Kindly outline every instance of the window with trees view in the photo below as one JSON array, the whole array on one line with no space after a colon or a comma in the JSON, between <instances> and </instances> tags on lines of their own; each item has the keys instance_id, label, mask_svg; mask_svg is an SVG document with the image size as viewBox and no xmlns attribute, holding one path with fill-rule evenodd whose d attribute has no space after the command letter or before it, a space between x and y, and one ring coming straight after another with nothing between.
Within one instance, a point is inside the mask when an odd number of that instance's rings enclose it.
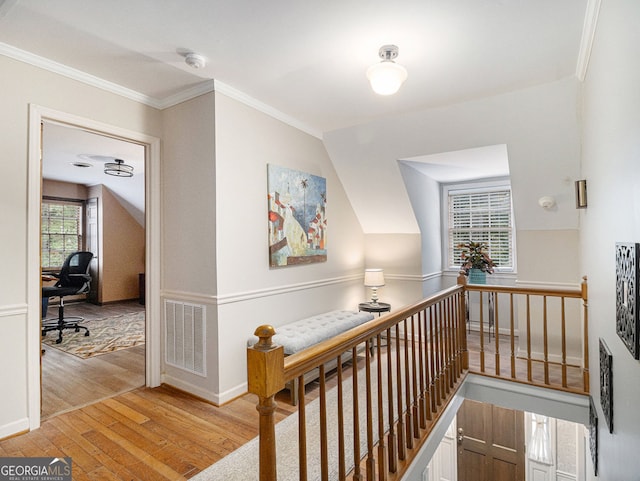
<instances>
[{"instance_id":1,"label":"window with trees view","mask_svg":"<svg viewBox=\"0 0 640 481\"><path fill-rule=\"evenodd\" d=\"M452 188L447 191L448 203L448 268L458 268L462 263L460 245L470 241L483 243L488 246L488 255L497 264L497 270L514 270L514 250L511 193L510 187L506 185L487 188L468 189Z\"/></svg>"},{"instance_id":2,"label":"window with trees view","mask_svg":"<svg viewBox=\"0 0 640 481\"><path fill-rule=\"evenodd\" d=\"M55 269L60 268L69 254L82 249L82 235L83 203L79 201L71 201L49 200L45 199L42 203L41 212L41 266L46 269Z\"/></svg>"}]
</instances>

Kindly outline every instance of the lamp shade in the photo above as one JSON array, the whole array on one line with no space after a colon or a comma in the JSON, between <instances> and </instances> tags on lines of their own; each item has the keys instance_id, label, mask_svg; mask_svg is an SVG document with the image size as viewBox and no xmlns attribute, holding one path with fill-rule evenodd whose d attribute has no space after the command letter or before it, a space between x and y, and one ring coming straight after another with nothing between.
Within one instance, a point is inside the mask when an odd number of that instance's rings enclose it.
<instances>
[{"instance_id":1,"label":"lamp shade","mask_svg":"<svg viewBox=\"0 0 640 481\"><path fill-rule=\"evenodd\" d=\"M380 95L391 95L397 92L408 76L407 70L402 66L390 60L385 60L370 67L367 72L367 77L374 92Z\"/></svg>"},{"instance_id":2,"label":"lamp shade","mask_svg":"<svg viewBox=\"0 0 640 481\"><path fill-rule=\"evenodd\" d=\"M380 287L385 285L384 275L382 269L365 269L364 284L367 287Z\"/></svg>"}]
</instances>

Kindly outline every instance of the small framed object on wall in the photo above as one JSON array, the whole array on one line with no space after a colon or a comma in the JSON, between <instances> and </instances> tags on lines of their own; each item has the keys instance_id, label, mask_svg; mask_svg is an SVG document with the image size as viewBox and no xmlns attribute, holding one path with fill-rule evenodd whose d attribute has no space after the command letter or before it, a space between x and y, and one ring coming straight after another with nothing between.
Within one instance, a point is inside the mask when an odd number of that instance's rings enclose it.
<instances>
[{"instance_id":1,"label":"small framed object on wall","mask_svg":"<svg viewBox=\"0 0 640 481\"><path fill-rule=\"evenodd\" d=\"M593 401L593 399L590 395L589 418L589 442L590 450L593 466L595 477L598 473L598 418L596 408Z\"/></svg>"},{"instance_id":2,"label":"small framed object on wall","mask_svg":"<svg viewBox=\"0 0 640 481\"><path fill-rule=\"evenodd\" d=\"M599 342L600 380L600 400L604 415L605 420L609 428L609 432L613 433L613 405L612 366L612 355L604 340L600 337Z\"/></svg>"},{"instance_id":3,"label":"small framed object on wall","mask_svg":"<svg viewBox=\"0 0 640 481\"><path fill-rule=\"evenodd\" d=\"M638 262L640 249L640 243L616 243L616 332L635 359L640 359L640 350L638 305L639 295L637 279Z\"/></svg>"}]
</instances>

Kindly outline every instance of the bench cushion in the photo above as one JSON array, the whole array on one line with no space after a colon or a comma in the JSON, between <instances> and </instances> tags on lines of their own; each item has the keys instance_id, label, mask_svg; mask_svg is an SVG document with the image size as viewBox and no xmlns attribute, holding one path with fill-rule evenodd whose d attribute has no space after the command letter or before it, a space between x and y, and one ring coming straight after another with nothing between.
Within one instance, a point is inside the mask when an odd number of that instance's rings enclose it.
<instances>
[{"instance_id":1,"label":"bench cushion","mask_svg":"<svg viewBox=\"0 0 640 481\"><path fill-rule=\"evenodd\" d=\"M285 355L293 354L373 319L374 317L372 313L337 310L303 319L284 325L275 328L276 333L273 337L273 342L277 345L283 346ZM249 347L253 345L259 340L255 335L248 340Z\"/></svg>"}]
</instances>

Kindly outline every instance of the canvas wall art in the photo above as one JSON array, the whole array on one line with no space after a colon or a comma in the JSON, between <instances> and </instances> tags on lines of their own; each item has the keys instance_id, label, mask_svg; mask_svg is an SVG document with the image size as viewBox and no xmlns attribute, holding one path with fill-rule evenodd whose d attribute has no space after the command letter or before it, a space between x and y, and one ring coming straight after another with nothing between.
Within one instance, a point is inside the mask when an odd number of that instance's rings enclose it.
<instances>
[{"instance_id":1,"label":"canvas wall art","mask_svg":"<svg viewBox=\"0 0 640 481\"><path fill-rule=\"evenodd\" d=\"M325 262L327 257L326 178L271 164L267 164L268 190L269 259L271 267L278 267Z\"/></svg>"},{"instance_id":2,"label":"canvas wall art","mask_svg":"<svg viewBox=\"0 0 640 481\"><path fill-rule=\"evenodd\" d=\"M640 249L640 244L634 243L616 243L616 332L635 359L640 359L640 351L639 324L640 320L638 309L639 292L636 273L638 268L638 261Z\"/></svg>"}]
</instances>

